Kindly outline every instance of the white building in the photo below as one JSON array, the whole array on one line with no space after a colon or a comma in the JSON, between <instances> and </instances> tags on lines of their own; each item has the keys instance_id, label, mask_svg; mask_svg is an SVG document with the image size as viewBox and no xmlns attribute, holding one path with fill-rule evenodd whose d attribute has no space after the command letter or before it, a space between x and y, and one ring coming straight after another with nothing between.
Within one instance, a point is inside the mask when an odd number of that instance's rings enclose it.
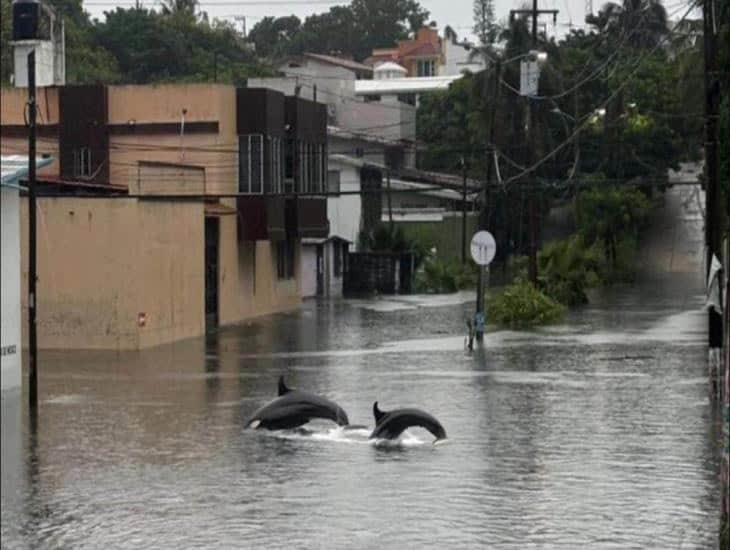
<instances>
[{"instance_id":1,"label":"white building","mask_svg":"<svg viewBox=\"0 0 730 550\"><path fill-rule=\"evenodd\" d=\"M2 170L0 208L1 271L0 362L0 384L2 391L17 389L21 386L21 282L20 239L19 211L20 207L19 193L21 189L19 182L28 173L28 156L1 156L0 165ZM52 158L37 159L37 168L52 163Z\"/></svg>"},{"instance_id":2,"label":"white building","mask_svg":"<svg viewBox=\"0 0 730 550\"><path fill-rule=\"evenodd\" d=\"M376 101L355 95L355 87L360 82L372 82L373 68L356 62L319 54L306 54L290 58L279 67L282 77L249 79L248 87L273 89L288 95L298 95L316 100L328 106L328 147L329 157L328 180L328 214L330 230L328 239L303 239L301 258L302 296L341 296L347 251L356 249L358 236L363 226L363 203L361 195L361 168L356 165L365 159L382 165L390 158L411 167L415 161L414 144L416 132L416 106L399 100L397 96L381 98ZM361 159L355 163L342 161L347 155Z\"/></svg>"}]
</instances>

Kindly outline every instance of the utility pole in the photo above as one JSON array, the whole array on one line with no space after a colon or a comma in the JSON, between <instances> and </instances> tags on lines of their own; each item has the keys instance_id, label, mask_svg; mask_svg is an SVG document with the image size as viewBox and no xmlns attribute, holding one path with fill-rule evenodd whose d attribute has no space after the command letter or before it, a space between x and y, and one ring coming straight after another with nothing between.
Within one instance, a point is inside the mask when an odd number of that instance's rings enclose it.
<instances>
[{"instance_id":1,"label":"utility pole","mask_svg":"<svg viewBox=\"0 0 730 550\"><path fill-rule=\"evenodd\" d=\"M713 0L704 0L703 5L704 56L705 116L705 193L706 205L705 212L705 243L707 251L707 261L706 272L708 276L713 255L721 256L721 243L720 228L722 217L722 207L719 200L718 145L718 126L720 95L717 64L718 53L715 26ZM709 348L722 348L722 316L711 308L709 312Z\"/></svg>"},{"instance_id":2,"label":"utility pole","mask_svg":"<svg viewBox=\"0 0 730 550\"><path fill-rule=\"evenodd\" d=\"M391 180L390 169L386 169L387 194L387 203L389 222L389 229L392 235L394 229L393 216L392 210L391 187Z\"/></svg>"},{"instance_id":3,"label":"utility pole","mask_svg":"<svg viewBox=\"0 0 730 550\"><path fill-rule=\"evenodd\" d=\"M467 170L465 157L462 155L461 159L463 183L462 196L462 251L462 265L466 264L467 258L467 234L466 236L467 228Z\"/></svg>"},{"instance_id":4,"label":"utility pole","mask_svg":"<svg viewBox=\"0 0 730 550\"><path fill-rule=\"evenodd\" d=\"M538 277L537 255L538 249L539 214L534 191L528 194L528 207L529 241L528 272L529 280L536 285ZM538 17L542 14L551 14L555 23L559 10L538 10L538 0L533 0L531 9L510 10L510 19L516 14L528 14L531 18L531 36L532 50L536 52L538 45ZM535 133L536 129L535 101L527 96L529 113L526 131L528 146L528 166L535 157L535 151L537 142Z\"/></svg>"},{"instance_id":5,"label":"utility pole","mask_svg":"<svg viewBox=\"0 0 730 550\"><path fill-rule=\"evenodd\" d=\"M501 60L494 61L494 75L492 101L489 110L488 126L489 130L486 151L487 170L484 185L484 199L479 220L479 230L488 230L488 212L489 190L493 182L495 155L495 149L494 145L495 137L496 115L500 87L501 71ZM481 341L483 337L485 284L486 280L484 267L480 266L477 287L477 293L475 323L475 333L477 341ZM485 68L484 87L485 102L489 100L487 70Z\"/></svg>"},{"instance_id":6,"label":"utility pole","mask_svg":"<svg viewBox=\"0 0 730 550\"><path fill-rule=\"evenodd\" d=\"M38 399L37 386L37 349L36 316L37 297L36 290L37 275L36 252L36 113L36 91L35 50L28 54L27 62L28 66L28 96L29 140L28 191L29 237L28 309L29 347L29 403L31 411L37 410Z\"/></svg>"}]
</instances>

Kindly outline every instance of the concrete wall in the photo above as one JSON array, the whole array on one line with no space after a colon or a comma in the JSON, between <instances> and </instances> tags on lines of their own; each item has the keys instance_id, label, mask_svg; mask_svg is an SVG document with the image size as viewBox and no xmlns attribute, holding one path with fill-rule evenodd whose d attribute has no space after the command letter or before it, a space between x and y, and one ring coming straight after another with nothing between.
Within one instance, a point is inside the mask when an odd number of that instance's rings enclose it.
<instances>
[{"instance_id":1,"label":"concrete wall","mask_svg":"<svg viewBox=\"0 0 730 550\"><path fill-rule=\"evenodd\" d=\"M159 202L143 202L133 199L46 198L38 202L38 331L39 347L65 349L138 349L202 334L204 329L203 203ZM27 293L27 201L23 199L21 212L22 297ZM144 316L144 327L140 322L140 313Z\"/></svg>"},{"instance_id":2,"label":"concrete wall","mask_svg":"<svg viewBox=\"0 0 730 550\"><path fill-rule=\"evenodd\" d=\"M27 100L28 92L26 88L8 88L2 87L0 91L0 125L25 125L23 114ZM44 87L37 90L37 118L39 126L50 124L59 124L58 87ZM4 155L28 155L28 139L4 136L0 142L0 152ZM37 139L37 155L51 155L55 160L59 158L58 140L54 137L48 137L41 131ZM60 162L56 160L51 164L38 170L38 176L56 177L60 174Z\"/></svg>"},{"instance_id":3,"label":"concrete wall","mask_svg":"<svg viewBox=\"0 0 730 550\"><path fill-rule=\"evenodd\" d=\"M205 167L205 185L208 193L229 193L237 191L238 179L238 139L236 133L236 95L234 86L202 84L172 84L145 86L109 86L109 124L148 123L180 123L185 109L185 122L219 122L219 133L190 133L181 137L178 131L172 134L111 135L110 140L110 183L133 187L138 178L138 162L150 161L182 164ZM169 186L176 187L174 178Z\"/></svg>"},{"instance_id":4,"label":"concrete wall","mask_svg":"<svg viewBox=\"0 0 730 550\"><path fill-rule=\"evenodd\" d=\"M268 241L238 241L236 216L221 216L220 221L219 277L219 321L220 325L233 324L255 317L294 309L301 304L300 284L301 271L297 266L294 279L280 280L277 275L277 266L276 245ZM298 250L295 266L299 264L300 253Z\"/></svg>"},{"instance_id":5,"label":"concrete wall","mask_svg":"<svg viewBox=\"0 0 730 550\"><path fill-rule=\"evenodd\" d=\"M353 243L352 251L356 245L361 227L362 207L362 200L361 195L342 195L338 197L327 197L327 211L330 224L330 235L341 237ZM330 161L329 169L340 171L340 191L359 191L361 187L359 168L334 161Z\"/></svg>"},{"instance_id":6,"label":"concrete wall","mask_svg":"<svg viewBox=\"0 0 730 550\"><path fill-rule=\"evenodd\" d=\"M446 212L442 222L396 222L398 226L402 227L406 236L415 239L428 246L436 248L436 255L439 259L448 260L456 260L461 258L462 220L461 213L454 213ZM469 254L468 246L474 233L476 232L478 224L478 214L469 212L467 219L467 229L466 233L467 245L467 254Z\"/></svg>"},{"instance_id":7,"label":"concrete wall","mask_svg":"<svg viewBox=\"0 0 730 550\"><path fill-rule=\"evenodd\" d=\"M303 85L301 96L310 99L314 96L312 86L317 85L317 102L328 104L328 112L335 115L330 120L330 124L350 131L366 133L383 139L398 140L402 139L415 140L416 130L416 107L399 101L394 97L383 97L381 101L367 102L355 95L355 80L353 76L342 76L328 67L320 69L310 68L305 71L301 69L299 80L292 78L263 78L249 79L248 86L254 88L259 87L273 89L288 95L294 95L297 82Z\"/></svg>"},{"instance_id":8,"label":"concrete wall","mask_svg":"<svg viewBox=\"0 0 730 550\"><path fill-rule=\"evenodd\" d=\"M301 286L302 290L302 297L313 297L317 295L317 245L302 245L301 266L300 270L302 274Z\"/></svg>"},{"instance_id":9,"label":"concrete wall","mask_svg":"<svg viewBox=\"0 0 730 550\"><path fill-rule=\"evenodd\" d=\"M21 384L21 343L20 268L19 195L18 190L2 186L0 204L1 209L0 218L1 260L0 264L1 274L0 282L2 286L1 297L0 340L0 385L3 391L19 388Z\"/></svg>"},{"instance_id":10,"label":"concrete wall","mask_svg":"<svg viewBox=\"0 0 730 550\"><path fill-rule=\"evenodd\" d=\"M438 69L438 76L444 76L459 75L465 71L476 72L483 70L484 64L480 57L475 57L470 61L470 54L475 51L472 49L466 49L463 45L455 43L445 37L442 42L443 46L444 62Z\"/></svg>"}]
</instances>

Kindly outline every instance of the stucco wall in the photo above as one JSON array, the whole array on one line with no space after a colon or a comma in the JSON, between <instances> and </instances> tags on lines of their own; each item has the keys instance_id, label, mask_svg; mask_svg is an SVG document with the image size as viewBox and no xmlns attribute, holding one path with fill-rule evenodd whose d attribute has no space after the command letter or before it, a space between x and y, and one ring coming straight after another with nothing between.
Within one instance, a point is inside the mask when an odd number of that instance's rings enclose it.
<instances>
[{"instance_id":1,"label":"stucco wall","mask_svg":"<svg viewBox=\"0 0 730 550\"><path fill-rule=\"evenodd\" d=\"M41 348L76 349L138 349L204 333L203 208L202 203L142 202L132 199L45 198L38 201L38 343ZM27 242L27 201L23 199L21 211L21 236L23 317L28 317L25 301L28 273ZM144 326L139 326L139 314L146 316Z\"/></svg>"},{"instance_id":2,"label":"stucco wall","mask_svg":"<svg viewBox=\"0 0 730 550\"><path fill-rule=\"evenodd\" d=\"M1 275L0 282L2 286L1 292L0 345L2 352L0 359L0 385L3 391L18 388L21 384L21 342L20 271L19 194L16 189L1 187L0 209L0 219L1 259L0 263Z\"/></svg>"},{"instance_id":3,"label":"stucco wall","mask_svg":"<svg viewBox=\"0 0 730 550\"><path fill-rule=\"evenodd\" d=\"M301 271L298 266L300 253L298 245L295 261L295 279L279 280L277 276L276 245L268 241L238 241L236 216L221 216L220 221L219 274L219 321L221 325L234 324L248 319L273 313L295 309L301 304L299 281Z\"/></svg>"},{"instance_id":4,"label":"stucco wall","mask_svg":"<svg viewBox=\"0 0 730 550\"><path fill-rule=\"evenodd\" d=\"M207 193L229 193L237 191L238 171L238 142L236 134L236 95L234 86L202 84L169 84L171 85L109 86L109 124L150 123L181 123L185 108L185 123L218 121L219 133L185 133L181 136L179 131L170 134L111 135L110 140L110 183L133 187L138 177L138 161L151 161L184 164L205 167L205 184ZM176 186L175 179L169 181L171 188Z\"/></svg>"},{"instance_id":5,"label":"stucco wall","mask_svg":"<svg viewBox=\"0 0 730 550\"><path fill-rule=\"evenodd\" d=\"M301 283L302 293L302 297L313 297L317 295L317 245L302 245L301 262L301 268L302 278Z\"/></svg>"},{"instance_id":6,"label":"stucco wall","mask_svg":"<svg viewBox=\"0 0 730 550\"><path fill-rule=\"evenodd\" d=\"M352 251L356 245L359 232L361 228L362 198L358 193L350 195L341 195L337 197L327 197L327 212L330 224L330 236L337 236L348 240L353 243ZM334 161L330 161L329 170L340 170L340 191L359 191L361 187L359 169L352 166Z\"/></svg>"}]
</instances>

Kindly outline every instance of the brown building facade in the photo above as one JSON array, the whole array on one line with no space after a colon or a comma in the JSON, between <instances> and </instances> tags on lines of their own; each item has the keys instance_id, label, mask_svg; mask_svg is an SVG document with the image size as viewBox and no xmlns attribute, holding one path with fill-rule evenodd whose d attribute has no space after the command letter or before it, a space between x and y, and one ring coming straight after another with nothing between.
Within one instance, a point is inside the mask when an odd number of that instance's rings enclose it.
<instances>
[{"instance_id":1,"label":"brown building facade","mask_svg":"<svg viewBox=\"0 0 730 550\"><path fill-rule=\"evenodd\" d=\"M366 64L376 67L381 63L389 61L395 62L406 69L408 77L431 77L439 74L439 68L444 62L444 56L442 52L442 41L436 29L429 27L424 27L417 31L413 39L399 41L396 47L374 49L371 56L365 60Z\"/></svg>"},{"instance_id":2,"label":"brown building facade","mask_svg":"<svg viewBox=\"0 0 730 550\"><path fill-rule=\"evenodd\" d=\"M39 345L44 348L139 349L203 334L207 329L297 307L300 302L299 260L301 238L313 234L327 236L326 198L317 196L324 188L326 173L326 113L323 106L294 97L291 102L276 92L203 84L136 86L72 86L41 88L38 92L38 153L51 155L57 160L38 174L38 311ZM27 130L23 121L27 89L2 89L0 123L2 154L27 154ZM27 206L21 208L23 280L27 286Z\"/></svg>"}]
</instances>

